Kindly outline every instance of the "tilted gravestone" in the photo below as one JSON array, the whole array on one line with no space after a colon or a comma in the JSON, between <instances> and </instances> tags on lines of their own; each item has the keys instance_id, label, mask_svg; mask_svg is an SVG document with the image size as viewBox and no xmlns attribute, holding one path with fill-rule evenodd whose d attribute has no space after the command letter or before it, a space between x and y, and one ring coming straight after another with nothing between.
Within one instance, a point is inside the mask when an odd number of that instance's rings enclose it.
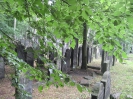
<instances>
[{"instance_id":1,"label":"tilted gravestone","mask_svg":"<svg viewBox=\"0 0 133 99\"><path fill-rule=\"evenodd\" d=\"M5 68L4 59L1 55L0 58L0 79L1 79L5 77Z\"/></svg>"},{"instance_id":2,"label":"tilted gravestone","mask_svg":"<svg viewBox=\"0 0 133 99\"><path fill-rule=\"evenodd\" d=\"M16 99L32 99L32 81L30 81L27 77L26 79L26 75L29 75L28 71L26 74L25 74L21 72L20 72L18 76L18 84L20 85L16 85L20 87L17 88L16 89L17 92ZM24 45L23 47L21 44L17 46L17 52L18 58L19 58L26 62L27 61L30 59L26 56L31 54L27 53L29 54L27 54L24 49ZM32 61L28 62L29 66L31 63L30 62ZM23 93L27 92L26 93L26 94ZM19 90L17 89L19 88Z\"/></svg>"},{"instance_id":3,"label":"tilted gravestone","mask_svg":"<svg viewBox=\"0 0 133 99\"><path fill-rule=\"evenodd\" d=\"M98 82L95 84L94 85L92 89L91 99L104 99L104 88L103 83Z\"/></svg>"},{"instance_id":4,"label":"tilted gravestone","mask_svg":"<svg viewBox=\"0 0 133 99\"><path fill-rule=\"evenodd\" d=\"M104 74L105 72L110 70L110 67L109 62L111 61L108 60L104 61L104 62L101 67L101 73Z\"/></svg>"},{"instance_id":5,"label":"tilted gravestone","mask_svg":"<svg viewBox=\"0 0 133 99\"><path fill-rule=\"evenodd\" d=\"M104 88L104 98L102 99L108 99L110 96L111 83L111 79L110 72L108 71L106 71L103 75L101 82L102 84L103 82Z\"/></svg>"},{"instance_id":6,"label":"tilted gravestone","mask_svg":"<svg viewBox=\"0 0 133 99\"><path fill-rule=\"evenodd\" d=\"M79 47L78 56L78 66L80 66L81 68L82 62L82 47Z\"/></svg>"}]
</instances>

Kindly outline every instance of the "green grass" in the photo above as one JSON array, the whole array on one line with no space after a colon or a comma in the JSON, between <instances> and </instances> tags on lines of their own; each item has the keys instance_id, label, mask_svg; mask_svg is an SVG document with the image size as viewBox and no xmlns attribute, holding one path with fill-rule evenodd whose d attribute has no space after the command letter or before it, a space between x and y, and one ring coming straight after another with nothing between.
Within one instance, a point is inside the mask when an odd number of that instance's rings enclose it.
<instances>
[{"instance_id":1,"label":"green grass","mask_svg":"<svg viewBox=\"0 0 133 99\"><path fill-rule=\"evenodd\" d=\"M127 60L123 61L127 64L122 64L118 62L117 64L116 62L116 65L111 67L111 81L112 79L111 83L112 81L111 88L111 92L114 93L120 92L121 94L120 99L125 99L126 94L127 95L129 95L133 96L133 54L129 54L131 55L128 55L128 59L130 60Z\"/></svg>"}]
</instances>

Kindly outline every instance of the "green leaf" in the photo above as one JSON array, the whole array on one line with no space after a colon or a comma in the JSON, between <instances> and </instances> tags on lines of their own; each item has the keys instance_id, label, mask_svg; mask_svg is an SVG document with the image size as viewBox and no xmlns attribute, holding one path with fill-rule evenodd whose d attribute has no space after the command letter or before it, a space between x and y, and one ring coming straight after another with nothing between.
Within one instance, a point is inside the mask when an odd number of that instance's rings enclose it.
<instances>
[{"instance_id":1,"label":"green leaf","mask_svg":"<svg viewBox=\"0 0 133 99\"><path fill-rule=\"evenodd\" d=\"M70 80L71 79L67 77L66 79L65 77L65 81L67 84Z\"/></svg>"},{"instance_id":2,"label":"green leaf","mask_svg":"<svg viewBox=\"0 0 133 99\"><path fill-rule=\"evenodd\" d=\"M75 40L74 39L70 45L71 48L72 46L73 50L76 44Z\"/></svg>"},{"instance_id":3,"label":"green leaf","mask_svg":"<svg viewBox=\"0 0 133 99\"><path fill-rule=\"evenodd\" d=\"M77 88L80 92L84 91L82 89L82 86L78 84L77 87Z\"/></svg>"},{"instance_id":4,"label":"green leaf","mask_svg":"<svg viewBox=\"0 0 133 99\"><path fill-rule=\"evenodd\" d=\"M38 88L39 91L42 92L43 88L44 87L40 85Z\"/></svg>"},{"instance_id":5,"label":"green leaf","mask_svg":"<svg viewBox=\"0 0 133 99\"><path fill-rule=\"evenodd\" d=\"M123 58L127 58L127 54L124 52L122 52L122 54Z\"/></svg>"},{"instance_id":6,"label":"green leaf","mask_svg":"<svg viewBox=\"0 0 133 99\"><path fill-rule=\"evenodd\" d=\"M89 17L84 9L83 11L82 9L82 16L86 21Z\"/></svg>"},{"instance_id":7,"label":"green leaf","mask_svg":"<svg viewBox=\"0 0 133 99\"><path fill-rule=\"evenodd\" d=\"M75 86L75 82L71 82L69 83L71 86Z\"/></svg>"}]
</instances>

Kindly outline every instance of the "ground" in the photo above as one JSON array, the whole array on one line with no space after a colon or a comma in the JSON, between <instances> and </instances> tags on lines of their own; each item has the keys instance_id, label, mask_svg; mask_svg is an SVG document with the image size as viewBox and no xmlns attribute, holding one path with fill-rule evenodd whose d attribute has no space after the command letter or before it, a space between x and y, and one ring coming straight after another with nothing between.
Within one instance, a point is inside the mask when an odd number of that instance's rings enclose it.
<instances>
[{"instance_id":1,"label":"ground","mask_svg":"<svg viewBox=\"0 0 133 99\"><path fill-rule=\"evenodd\" d=\"M119 99L125 99L125 94L132 95L133 97L133 87L132 83L133 71L133 63L131 60L133 59L133 55L129 55L128 60L125 60L127 61L123 63L125 64L119 64L121 63L117 62L116 65L111 67L111 86L111 93L116 93L120 92L121 94L121 98ZM38 82L34 82L33 93L33 99L90 99L90 95L91 95L89 92L85 91L81 93L78 91L76 87L64 86L66 87L60 88L56 88L53 86L46 90L42 90L44 91L40 93L37 88L36 83ZM102 78L101 74L100 76L99 73L101 71L97 70L90 69L86 70L81 70L77 69L73 71L72 71L69 73L70 77L78 83L84 82L86 83L85 79L83 78L86 76L92 77L94 79L89 80L89 89L90 87L90 90L94 83L100 81ZM13 95L14 93L14 89L11 85L10 78L11 80L10 74L14 72L8 67L10 66L6 66L6 75L4 79L0 80L0 99L14 99ZM94 59L92 63L88 64L91 66L95 66L98 67L98 66L100 67L101 60L99 59Z\"/></svg>"}]
</instances>

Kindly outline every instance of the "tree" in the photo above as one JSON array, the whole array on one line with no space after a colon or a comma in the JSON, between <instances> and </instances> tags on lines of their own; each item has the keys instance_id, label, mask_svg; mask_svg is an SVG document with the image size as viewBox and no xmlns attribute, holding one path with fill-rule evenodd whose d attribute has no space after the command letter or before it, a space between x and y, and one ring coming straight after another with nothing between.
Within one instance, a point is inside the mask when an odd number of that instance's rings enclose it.
<instances>
[{"instance_id":1,"label":"tree","mask_svg":"<svg viewBox=\"0 0 133 99\"><path fill-rule=\"evenodd\" d=\"M58 48L53 44L59 39L63 41L68 42L71 40L72 42L70 46L74 48L75 44L75 38L79 37L78 32L81 32L83 23L85 22L86 24L90 29L95 31L96 35L95 37L98 42L103 45L103 49L112 53L119 59L122 61L123 58L127 56L125 54L123 51L118 38L124 39L124 35L126 35L126 33L125 29L131 30L132 32L133 24L132 16L133 14L133 10L132 4L133 6L133 2L132 0L126 1L128 0L54 0L54 4L48 4L49 0L3 0L1 1L0 2L0 7L2 8L0 11L6 15L8 15L13 18L12 19L16 18L18 23L18 21L29 23L27 24L34 29L38 30L37 31L35 35L40 39L38 39L40 46L40 51L48 51L53 48L58 51ZM0 48L4 50L1 51L2 56L4 56L13 64L15 68L24 72L28 71L32 74L31 79L37 78L35 79L40 80L42 80L43 76L40 70L35 69L31 67L27 64L18 59L15 52L16 51L11 50L14 49L17 43L14 39L13 36L9 36L7 31L2 31L4 30L0 29L0 33L3 37L0 41ZM53 78L61 78L60 77L61 72L56 69L53 65L50 65L51 68L53 68L54 72ZM61 86L63 85L62 80L58 79L59 84ZM49 63L49 62L45 56L43 60ZM53 80L52 84L59 86L55 82ZM84 46L86 42L85 39L85 35L83 38L84 42ZM47 42L47 46L44 45L44 42ZM51 85L51 83L47 83L47 86ZM68 77L66 76L62 74L64 78ZM84 63L85 65L83 66L86 66L86 62ZM83 33L86 35L86 32ZM46 37L46 39L43 38ZM13 21L12 24L13 26Z\"/></svg>"},{"instance_id":2,"label":"tree","mask_svg":"<svg viewBox=\"0 0 133 99\"><path fill-rule=\"evenodd\" d=\"M81 69L87 69L87 24L85 23L83 23L83 29L84 27L83 34L83 40L82 53L82 64Z\"/></svg>"}]
</instances>

